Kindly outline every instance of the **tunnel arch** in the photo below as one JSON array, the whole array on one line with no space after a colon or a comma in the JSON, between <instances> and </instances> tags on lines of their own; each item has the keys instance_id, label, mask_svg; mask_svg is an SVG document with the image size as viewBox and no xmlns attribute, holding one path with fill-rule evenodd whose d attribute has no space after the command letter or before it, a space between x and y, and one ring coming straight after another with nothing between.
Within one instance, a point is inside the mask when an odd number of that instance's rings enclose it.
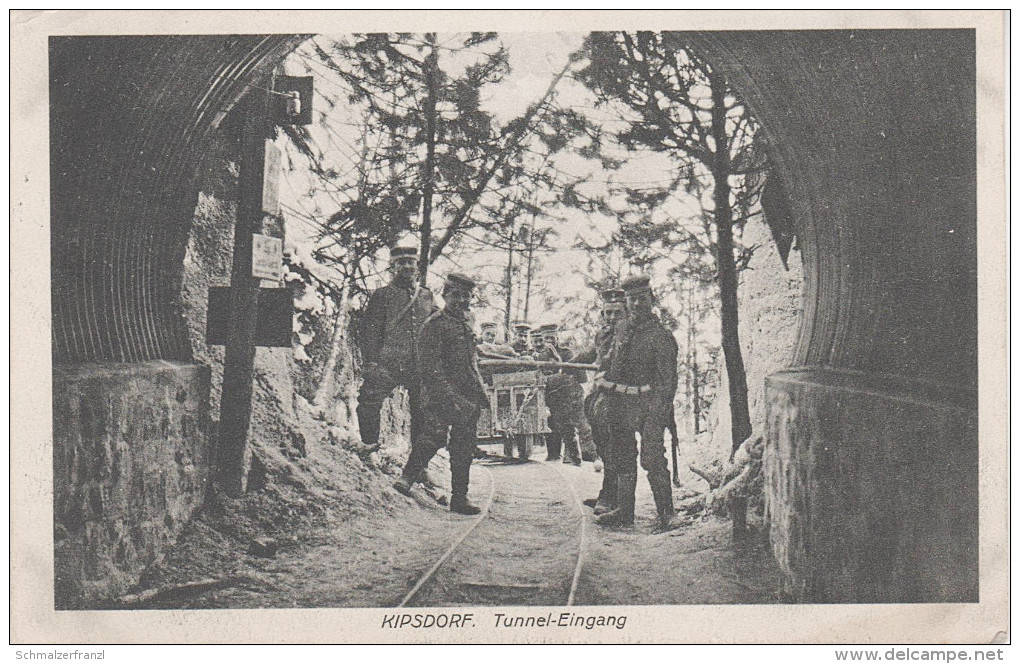
<instances>
[{"instance_id":1,"label":"tunnel arch","mask_svg":"<svg viewBox=\"0 0 1020 664\"><path fill-rule=\"evenodd\" d=\"M690 42L720 68L764 125L773 162L787 189L805 268L805 307L794 365L838 367L956 385L972 391L976 386L976 199L970 170L975 154L973 96L973 60L958 62L960 54L973 53L971 31L777 32L689 33ZM211 134L248 86L266 81L272 69L310 35L64 38L51 39L53 191L53 344L57 363L188 358L189 348L176 303L187 232L197 196L196 174ZM956 95L962 103L949 105L938 101ZM952 190L933 191L932 182Z\"/></svg>"},{"instance_id":2,"label":"tunnel arch","mask_svg":"<svg viewBox=\"0 0 1020 664\"><path fill-rule=\"evenodd\" d=\"M804 307L792 369L770 382L769 430L773 548L798 597L816 599L969 598L976 589L976 401L977 367L976 142L974 34L972 30L690 32L686 37L730 82L764 127L772 162L787 191L804 267ZM179 305L183 259L198 195L198 173L212 135L249 86L264 86L274 68L309 35L220 35L206 36L50 38L52 323L54 364L58 366L191 359L190 343ZM875 449L894 466L875 481L874 492L907 505L895 519L860 506L866 523L848 522L837 506L870 471ZM930 525L935 534L914 533L903 551L895 550L886 575L874 576L886 532L911 520ZM900 496L896 483L904 479L930 502L963 512L959 520L932 523L925 506ZM974 569L946 591L946 569ZM823 528L826 522L844 524L855 533L854 541ZM922 561L935 571L903 572L907 560ZM825 576L835 558L843 576L832 582ZM974 475L963 489L953 489L952 477ZM924 459L954 456L936 468ZM870 426L855 430L855 419Z\"/></svg>"}]
</instances>

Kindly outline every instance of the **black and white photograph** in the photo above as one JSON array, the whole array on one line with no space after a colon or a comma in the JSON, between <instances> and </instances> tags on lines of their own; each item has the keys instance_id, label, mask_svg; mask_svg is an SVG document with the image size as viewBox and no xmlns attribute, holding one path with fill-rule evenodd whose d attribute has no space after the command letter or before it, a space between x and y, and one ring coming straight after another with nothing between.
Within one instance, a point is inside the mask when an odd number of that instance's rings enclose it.
<instances>
[{"instance_id":1,"label":"black and white photograph","mask_svg":"<svg viewBox=\"0 0 1020 664\"><path fill-rule=\"evenodd\" d=\"M12 150L27 154L12 163L13 407L32 419L12 441L12 614L25 640L77 642L794 643L1007 643L1008 502L1002 14L997 12L679 12L465 12L60 11L29 30L27 10L11 20L45 88L12 98ZM938 605L946 618L911 619L911 612ZM18 138L19 122L31 120L39 133ZM241 625L279 615L265 631Z\"/></svg>"}]
</instances>

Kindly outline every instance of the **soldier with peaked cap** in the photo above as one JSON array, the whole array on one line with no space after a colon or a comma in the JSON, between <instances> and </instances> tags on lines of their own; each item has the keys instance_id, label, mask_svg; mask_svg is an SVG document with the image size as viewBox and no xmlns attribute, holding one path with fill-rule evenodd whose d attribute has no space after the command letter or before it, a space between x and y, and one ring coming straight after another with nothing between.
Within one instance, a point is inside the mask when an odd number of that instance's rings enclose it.
<instances>
[{"instance_id":1,"label":"soldier with peaked cap","mask_svg":"<svg viewBox=\"0 0 1020 664\"><path fill-rule=\"evenodd\" d=\"M597 516L610 511L617 506L617 496L616 469L613 463L612 440L609 430L609 422L604 400L597 399L599 392L597 387L591 391L584 403L584 413L591 426L593 440L598 454L604 465L603 483L597 498L585 500L585 504L594 508L594 512ZM602 325L596 334L594 344L578 354L574 361L584 363L596 363L602 373L608 369L608 358L611 351L616 328L626 315L624 290L616 288L609 288L602 291L601 296L603 301L601 316ZM604 407L596 409L596 402Z\"/></svg>"},{"instance_id":2,"label":"soldier with peaked cap","mask_svg":"<svg viewBox=\"0 0 1020 664\"><path fill-rule=\"evenodd\" d=\"M625 290L628 315L627 320L617 328L605 376L598 377L596 384L605 407L611 438L613 462L617 476L617 503L616 508L597 517L595 522L601 525L628 525L633 523L638 457L646 472L657 510L657 518L653 532L664 532L675 527L676 520L672 497L672 488L664 443L664 433L677 387L677 367L678 347L674 338L652 311L653 299L648 276L640 275L625 279L621 287ZM640 451L635 436L638 432L641 436Z\"/></svg>"},{"instance_id":3,"label":"soldier with peaked cap","mask_svg":"<svg viewBox=\"0 0 1020 664\"><path fill-rule=\"evenodd\" d=\"M547 460L559 460L562 450L564 463L581 464L581 456L577 436L583 414L583 389L575 372L570 372L552 368L542 369L548 376L545 389L546 403L550 413L548 423L551 433L547 435ZM535 359L540 360L560 362L569 360L570 354L568 350L558 346L558 325L551 323L539 327L537 331L542 337L542 347L535 355Z\"/></svg>"},{"instance_id":4,"label":"soldier with peaked cap","mask_svg":"<svg viewBox=\"0 0 1020 664\"><path fill-rule=\"evenodd\" d=\"M416 336L420 327L435 308L432 293L427 289L418 285L417 248L394 246L390 248L390 269L392 276L390 283L375 291L370 295L362 317L359 336L364 378L359 394L357 412L362 442L370 451L379 448L380 413L384 400L399 386L404 386L409 394L412 441L419 433L422 422L414 349Z\"/></svg>"},{"instance_id":5,"label":"soldier with peaked cap","mask_svg":"<svg viewBox=\"0 0 1020 664\"><path fill-rule=\"evenodd\" d=\"M481 340L477 347L479 357L485 359L509 359L516 358L517 354L511 346L501 342L498 333L499 327L497 323L487 322L481 324ZM498 371L491 367L481 367L481 374L487 385L492 385L492 375Z\"/></svg>"},{"instance_id":6,"label":"soldier with peaked cap","mask_svg":"<svg viewBox=\"0 0 1020 664\"><path fill-rule=\"evenodd\" d=\"M546 346L545 339L544 326L535 326L530 331L529 338L533 357L538 360L540 354L542 359L547 361L553 359L552 352Z\"/></svg>"},{"instance_id":7,"label":"soldier with peaked cap","mask_svg":"<svg viewBox=\"0 0 1020 664\"><path fill-rule=\"evenodd\" d=\"M496 344L498 339L498 324L493 322L485 322L480 325L481 331L481 344Z\"/></svg>"},{"instance_id":8,"label":"soldier with peaked cap","mask_svg":"<svg viewBox=\"0 0 1020 664\"><path fill-rule=\"evenodd\" d=\"M412 441L412 449L401 477L393 486L402 493L409 494L412 486L419 478L436 452L444 446L448 446L451 469L451 491L450 510L463 514L477 514L480 510L467 499L471 461L476 443L476 426L481 409L488 406L488 398L479 370L475 336L467 317L475 281L463 274L451 273L446 278L443 294L445 307L428 318L422 327L418 339L418 369L421 382L421 398L425 419L422 436Z\"/></svg>"},{"instance_id":9,"label":"soldier with peaked cap","mask_svg":"<svg viewBox=\"0 0 1020 664\"><path fill-rule=\"evenodd\" d=\"M513 323L514 338L512 345L513 349L518 356L528 354L531 349L529 338L531 330L531 325L524 321L517 321Z\"/></svg>"}]
</instances>

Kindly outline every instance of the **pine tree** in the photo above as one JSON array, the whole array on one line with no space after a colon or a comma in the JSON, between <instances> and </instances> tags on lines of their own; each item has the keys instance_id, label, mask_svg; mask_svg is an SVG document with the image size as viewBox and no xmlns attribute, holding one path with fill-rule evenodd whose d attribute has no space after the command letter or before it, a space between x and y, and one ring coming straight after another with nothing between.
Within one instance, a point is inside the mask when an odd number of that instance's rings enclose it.
<instances>
[{"instance_id":1,"label":"pine tree","mask_svg":"<svg viewBox=\"0 0 1020 664\"><path fill-rule=\"evenodd\" d=\"M689 257L710 251L719 295L722 344L729 384L733 451L751 434L746 377L739 339L738 270L749 262L754 247L740 247L739 235L760 194L764 159L758 124L718 71L687 48L681 35L674 33L591 33L584 44L589 63L578 76L595 93L600 103L618 106L627 126L615 136L629 150L649 149L669 155L677 167L677 175L667 186L628 192L632 204L647 213L635 223L621 227L622 240L633 246L647 246L648 239L668 242L674 230L668 223L654 222L650 213L679 192L696 197L704 206L705 234L688 231L675 243L685 245Z\"/></svg>"},{"instance_id":2,"label":"pine tree","mask_svg":"<svg viewBox=\"0 0 1020 664\"><path fill-rule=\"evenodd\" d=\"M288 132L296 148L308 159L319 181L316 192L329 194L338 208L323 217L319 259L325 262L353 266L347 274L361 280L360 259L374 255L383 245L408 232L419 235L422 284L430 267L443 253L459 248L466 233L476 228L483 234L508 235L515 217L539 188L549 190L559 185L548 158L571 143L571 136L591 130L582 117L554 106L555 89L571 63L553 78L545 94L518 117L502 124L481 106L486 89L501 82L509 72L508 54L494 33L473 33L449 36L404 34L361 34L337 39L315 38L301 54L308 72L337 81L345 96L327 100L319 122L325 130L297 128ZM331 125L335 110L343 104L360 109L358 146L339 140L340 129ZM360 159L345 171L323 163L337 152L352 153L356 146ZM325 135L331 149L323 151L312 134Z\"/></svg>"}]
</instances>

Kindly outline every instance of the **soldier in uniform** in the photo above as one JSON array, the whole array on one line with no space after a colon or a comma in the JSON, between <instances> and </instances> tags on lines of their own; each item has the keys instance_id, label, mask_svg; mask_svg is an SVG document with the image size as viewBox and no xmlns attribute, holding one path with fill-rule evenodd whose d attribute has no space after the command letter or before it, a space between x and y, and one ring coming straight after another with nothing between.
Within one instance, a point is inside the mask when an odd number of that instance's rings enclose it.
<instances>
[{"instance_id":1,"label":"soldier in uniform","mask_svg":"<svg viewBox=\"0 0 1020 664\"><path fill-rule=\"evenodd\" d=\"M531 325L523 321L518 321L513 324L515 338L512 347L517 356L521 356L528 355L531 351L531 347L529 341L529 337L531 330Z\"/></svg>"},{"instance_id":2,"label":"soldier in uniform","mask_svg":"<svg viewBox=\"0 0 1020 664\"><path fill-rule=\"evenodd\" d=\"M554 349L548 347L546 343L545 324L532 329L530 334L531 356L538 361L559 361L559 357ZM552 368L546 368L541 371L549 376L556 371Z\"/></svg>"},{"instance_id":3,"label":"soldier in uniform","mask_svg":"<svg viewBox=\"0 0 1020 664\"><path fill-rule=\"evenodd\" d=\"M497 343L498 335L498 325L493 322L486 322L481 324L481 344L486 345L494 345Z\"/></svg>"},{"instance_id":4,"label":"soldier in uniform","mask_svg":"<svg viewBox=\"0 0 1020 664\"><path fill-rule=\"evenodd\" d=\"M432 293L417 283L417 250L412 247L393 246L390 250L390 268L392 275L391 282L370 295L362 320L359 337L364 369L364 381L360 389L357 410L362 443L369 452L379 448L380 413L383 403L396 387L404 386L409 392L411 436L412 442L421 431L422 415L420 404L414 344L419 328L435 308Z\"/></svg>"},{"instance_id":5,"label":"soldier in uniform","mask_svg":"<svg viewBox=\"0 0 1020 664\"><path fill-rule=\"evenodd\" d=\"M664 443L664 433L677 387L677 343L652 310L653 298L647 276L639 275L624 280L622 287L626 294L628 317L617 329L606 373L595 381L599 391L595 410L605 408L611 437L613 462L617 476L617 503L616 508L597 517L595 522L601 525L628 525L633 523L637 476L638 444L634 434L641 433L640 461L647 474L657 511L657 518L653 532L658 533L673 529L676 525L671 483Z\"/></svg>"},{"instance_id":6,"label":"soldier in uniform","mask_svg":"<svg viewBox=\"0 0 1020 664\"><path fill-rule=\"evenodd\" d=\"M499 337L497 323L487 322L481 325L481 342L477 345L478 357L485 359L514 359L518 356L513 347L502 342ZM498 371L491 367L483 367L480 372L487 385L492 385L492 375Z\"/></svg>"},{"instance_id":7,"label":"soldier in uniform","mask_svg":"<svg viewBox=\"0 0 1020 664\"><path fill-rule=\"evenodd\" d=\"M616 468L613 464L612 441L609 431L609 422L604 408L594 409L599 390L595 387L584 401L584 413L590 424L594 441L598 454L604 465L603 483L597 498L585 500L585 504L594 508L594 513L599 516L616 508L617 500ZM589 348L581 351L574 360L580 363L593 363L599 366L600 373L608 369L608 360L612 347L616 326L626 315L624 290L610 287L601 293L603 301L601 316L601 326L595 336L594 344Z\"/></svg>"},{"instance_id":8,"label":"soldier in uniform","mask_svg":"<svg viewBox=\"0 0 1020 664\"><path fill-rule=\"evenodd\" d=\"M451 511L469 515L481 512L467 498L471 462L476 442L476 429L480 410L488 405L487 394L479 371L475 335L466 318L476 281L462 274L450 273L446 279L443 295L446 305L428 318L422 327L418 340L418 369L421 382L421 400L425 418L422 435L413 441L410 455L401 477L393 487L408 496L412 486L419 478L436 452L446 445L449 450L451 473Z\"/></svg>"},{"instance_id":9,"label":"soldier in uniform","mask_svg":"<svg viewBox=\"0 0 1020 664\"><path fill-rule=\"evenodd\" d=\"M559 460L562 449L564 463L581 464L581 456L577 436L583 409L583 389L575 372L548 368L543 370L548 376L546 384L546 403L550 412L548 424L551 431L547 438L547 460ZM558 346L558 325L548 324L539 328L542 338L542 350L536 352L535 359L560 362L569 361L570 355L568 350Z\"/></svg>"}]
</instances>

